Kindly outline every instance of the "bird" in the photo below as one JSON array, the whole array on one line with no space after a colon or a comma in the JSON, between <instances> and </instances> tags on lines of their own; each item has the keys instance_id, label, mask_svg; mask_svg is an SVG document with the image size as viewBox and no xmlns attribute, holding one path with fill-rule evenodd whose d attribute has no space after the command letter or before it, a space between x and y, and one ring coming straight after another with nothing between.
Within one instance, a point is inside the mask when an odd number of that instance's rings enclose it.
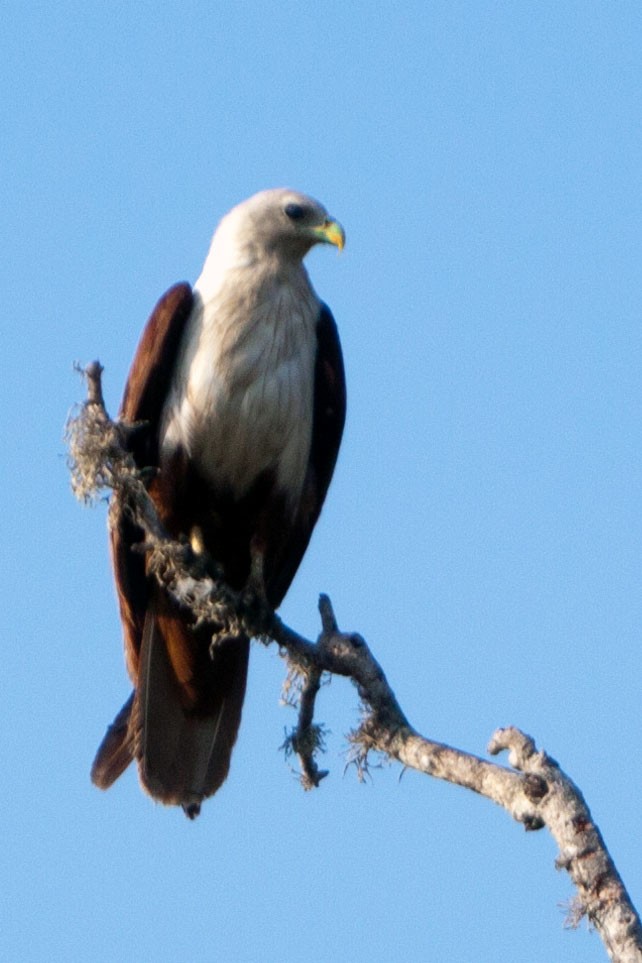
<instances>
[{"instance_id":1,"label":"bird","mask_svg":"<svg viewBox=\"0 0 642 963\"><path fill-rule=\"evenodd\" d=\"M345 422L346 392L342 351L333 314L316 294L302 260L315 244L329 244L343 250L345 230L315 199L287 187L261 191L234 207L218 223L201 273L193 287L181 281L159 299L143 331L128 375L118 420L137 429L125 435L130 452L147 480L148 492L169 535L186 540L195 554L214 560L228 586L238 592L252 588L274 611L281 604L306 550L333 475ZM100 744L90 774L95 785L107 790L135 758L142 787L156 802L180 807L191 820L226 779L239 727L246 686L250 640L242 634L212 644L213 625L197 624L188 609L175 602L148 571L144 555L133 547L144 541L144 533L117 503L110 522L110 551L124 640L125 661L134 689Z\"/></svg>"}]
</instances>

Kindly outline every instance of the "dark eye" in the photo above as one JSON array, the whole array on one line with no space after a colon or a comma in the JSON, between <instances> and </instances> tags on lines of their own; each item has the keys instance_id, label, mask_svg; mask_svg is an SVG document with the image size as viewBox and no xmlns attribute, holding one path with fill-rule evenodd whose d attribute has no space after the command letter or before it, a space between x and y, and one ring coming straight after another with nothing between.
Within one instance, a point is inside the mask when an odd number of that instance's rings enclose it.
<instances>
[{"instance_id":1,"label":"dark eye","mask_svg":"<svg viewBox=\"0 0 642 963\"><path fill-rule=\"evenodd\" d=\"M296 221L303 219L305 217L306 211L304 207L296 203L288 203L284 209L285 213L291 220Z\"/></svg>"}]
</instances>

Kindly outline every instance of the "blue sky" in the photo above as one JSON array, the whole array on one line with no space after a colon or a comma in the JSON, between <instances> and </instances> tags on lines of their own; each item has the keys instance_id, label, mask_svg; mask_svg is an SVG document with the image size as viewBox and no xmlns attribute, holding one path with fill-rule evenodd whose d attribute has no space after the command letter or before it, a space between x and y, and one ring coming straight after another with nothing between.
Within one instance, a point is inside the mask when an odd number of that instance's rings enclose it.
<instances>
[{"instance_id":1,"label":"blue sky","mask_svg":"<svg viewBox=\"0 0 642 963\"><path fill-rule=\"evenodd\" d=\"M86 511L71 498L61 434L67 412L84 391L71 365L101 358L108 404L115 411L138 335L156 299L173 281L197 278L217 219L236 202L263 187L289 185L316 195L347 228L346 252L314 251L307 262L316 288L333 309L344 341L350 416L327 508L281 614L300 632L317 633L316 595L328 591L342 626L365 634L413 724L427 735L480 754L497 725L516 724L535 736L581 786L635 902L642 902L640 638L642 631L641 417L642 7L632 2L231 3L8 3L3 8L2 90L3 187L0 273L5 302L0 410L5 498L2 627L5 655L2 718L4 841L0 863L0 955L6 959L271 963L286 958L332 961L602 961L606 956L595 933L565 931L563 903L574 895L569 879L554 870L555 844L543 833L527 835L490 802L389 765L362 786L345 766L346 734L357 717L356 693L340 679L323 690L318 712L331 731L325 764L332 772L317 792L304 795L278 749L293 715L278 704L283 668L275 651L254 650L244 719L229 781L194 824L142 796L132 770L104 795L90 785L89 766L105 727L128 694L106 548L104 507Z\"/></svg>"}]
</instances>

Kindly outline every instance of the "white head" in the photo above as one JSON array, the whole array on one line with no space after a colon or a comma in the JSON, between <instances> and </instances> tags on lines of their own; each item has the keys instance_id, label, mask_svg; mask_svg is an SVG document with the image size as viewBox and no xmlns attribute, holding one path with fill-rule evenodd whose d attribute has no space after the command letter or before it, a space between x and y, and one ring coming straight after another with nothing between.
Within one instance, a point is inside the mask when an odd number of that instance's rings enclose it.
<instances>
[{"instance_id":1,"label":"white head","mask_svg":"<svg viewBox=\"0 0 642 963\"><path fill-rule=\"evenodd\" d=\"M206 275L212 278L229 269L257 266L275 261L281 263L300 263L311 247L318 243L335 244L341 251L345 241L345 234L340 224L329 216L324 206L309 196L287 188L278 188L259 192L235 207L221 220L214 235L205 265L197 286L203 288Z\"/></svg>"}]
</instances>

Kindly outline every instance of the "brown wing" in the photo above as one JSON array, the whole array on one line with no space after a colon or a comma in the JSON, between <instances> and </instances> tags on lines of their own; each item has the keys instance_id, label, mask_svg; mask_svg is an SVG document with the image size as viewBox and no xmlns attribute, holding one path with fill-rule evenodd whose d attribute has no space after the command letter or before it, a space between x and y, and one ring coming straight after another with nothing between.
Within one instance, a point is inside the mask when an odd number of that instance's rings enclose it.
<instances>
[{"instance_id":1,"label":"brown wing","mask_svg":"<svg viewBox=\"0 0 642 963\"><path fill-rule=\"evenodd\" d=\"M138 467L157 467L159 462L158 442L161 414L179 352L181 340L193 305L192 289L187 283L179 283L166 292L156 305L143 332L128 377L119 416L126 423L143 423L138 431L131 436L130 447ZM130 676L135 684L138 676L138 661L149 592L142 555L131 551L131 545L142 540L142 533L115 504L110 537L113 568L124 634L126 661Z\"/></svg>"},{"instance_id":2,"label":"brown wing","mask_svg":"<svg viewBox=\"0 0 642 963\"><path fill-rule=\"evenodd\" d=\"M137 437L146 437L145 450L139 452L134 445L134 453L141 467L158 464L158 440L161 414L179 352L181 340L194 302L192 288L185 282L173 286L158 301L144 329L131 366L124 392L119 416L126 423L144 422L148 428Z\"/></svg>"},{"instance_id":3,"label":"brown wing","mask_svg":"<svg viewBox=\"0 0 642 963\"><path fill-rule=\"evenodd\" d=\"M202 799L214 793L226 777L240 722L248 666L249 640L244 637L227 641L210 656L211 627L192 627L191 620L146 576L143 555L132 551L132 545L142 540L143 534L115 503L111 529L112 558L125 640L126 661L135 690L106 733L92 766L92 780L106 790L135 757L138 761L141 783L155 799L182 806L190 819L197 815ZM131 435L130 446L138 467L159 467L159 438L162 413L193 302L191 287L181 283L167 292L154 309L141 338L128 379L121 408L121 417L126 423L144 422L143 428ZM162 515L171 521L176 487L180 490L186 478L172 471L151 481L150 493Z\"/></svg>"},{"instance_id":4,"label":"brown wing","mask_svg":"<svg viewBox=\"0 0 642 963\"><path fill-rule=\"evenodd\" d=\"M344 427L346 411L346 391L343 359L336 324L328 306L322 305L317 327L317 349L315 372L313 423L310 457L301 502L294 525L283 552L267 569L267 596L273 607L277 608L285 595L300 564L321 511L334 470Z\"/></svg>"}]
</instances>

